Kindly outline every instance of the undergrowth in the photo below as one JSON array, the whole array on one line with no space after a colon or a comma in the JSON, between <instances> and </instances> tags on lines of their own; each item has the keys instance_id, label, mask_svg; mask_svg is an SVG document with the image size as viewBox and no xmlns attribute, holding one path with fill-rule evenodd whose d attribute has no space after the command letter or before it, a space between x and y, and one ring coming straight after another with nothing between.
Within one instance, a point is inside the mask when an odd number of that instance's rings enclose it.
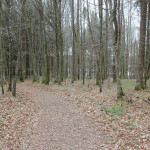
<instances>
[{"instance_id":1,"label":"undergrowth","mask_svg":"<svg viewBox=\"0 0 150 150\"><path fill-rule=\"evenodd\" d=\"M108 113L109 116L113 116L111 117L115 116L114 120L118 120L120 119L116 117L122 117L124 113L123 110L123 106L119 104L118 104L111 106L103 106L102 104L98 104L99 107L100 105L100 109L105 111L107 115Z\"/></svg>"}]
</instances>

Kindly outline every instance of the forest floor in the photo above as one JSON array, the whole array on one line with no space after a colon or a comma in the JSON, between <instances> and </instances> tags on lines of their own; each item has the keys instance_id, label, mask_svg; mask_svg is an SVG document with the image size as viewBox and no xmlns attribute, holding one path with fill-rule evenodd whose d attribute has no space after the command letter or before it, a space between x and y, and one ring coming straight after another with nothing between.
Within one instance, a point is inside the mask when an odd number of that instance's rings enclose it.
<instances>
[{"instance_id":1,"label":"forest floor","mask_svg":"<svg viewBox=\"0 0 150 150\"><path fill-rule=\"evenodd\" d=\"M134 90L135 80L121 80L126 97L124 102L116 102L116 85L110 81L110 85L109 89L106 81L103 86L103 92L99 94L99 89L95 84L95 80L87 80L84 86L79 80L72 85L70 80L66 80L62 85L51 83L47 86L29 81L17 84L17 98L11 97L9 93L0 96L0 149L5 150L80 150L130 150L150 150L150 105L146 101L150 95L150 89L138 92Z\"/></svg>"}]
</instances>

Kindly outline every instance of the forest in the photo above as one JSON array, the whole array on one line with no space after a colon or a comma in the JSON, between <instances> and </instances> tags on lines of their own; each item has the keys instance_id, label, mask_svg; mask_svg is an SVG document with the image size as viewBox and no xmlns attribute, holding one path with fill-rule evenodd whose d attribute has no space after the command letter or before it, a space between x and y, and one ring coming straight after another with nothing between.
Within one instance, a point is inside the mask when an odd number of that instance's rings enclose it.
<instances>
[{"instance_id":1,"label":"forest","mask_svg":"<svg viewBox=\"0 0 150 150\"><path fill-rule=\"evenodd\" d=\"M150 107L150 17L150 0L0 0L0 93L0 149L19 149L27 150L31 148L40 150L79 149L84 150L112 149L116 150L139 149L148 150L150 147L150 127L149 123ZM79 130L78 126L82 126L81 134L73 133L73 128L68 115L73 118L72 122L77 124L74 130ZM56 118L57 114L64 118L72 132L64 129L66 124L61 119ZM37 124L33 131L39 131L39 135L31 134L32 124ZM94 135L92 130L98 128L92 119L98 120L100 129L96 130ZM25 133L26 128L32 140L27 140L28 138ZM72 142L66 132L69 132L74 142ZM82 139L82 131L85 136L86 142ZM110 142L103 144L103 138ZM45 130L46 127L50 129L51 134ZM98 139L97 134L101 135L102 139ZM88 125L84 130L84 123ZM52 141L48 142L52 134ZM62 133L62 140L58 139ZM61 127L63 128L60 133L58 132ZM84 134L89 131L89 136ZM52 125L50 128L47 122ZM66 144L69 140L71 144ZM79 111L83 112L82 116ZM90 117L86 117L87 113ZM59 140L58 144L55 140Z\"/></svg>"}]
</instances>

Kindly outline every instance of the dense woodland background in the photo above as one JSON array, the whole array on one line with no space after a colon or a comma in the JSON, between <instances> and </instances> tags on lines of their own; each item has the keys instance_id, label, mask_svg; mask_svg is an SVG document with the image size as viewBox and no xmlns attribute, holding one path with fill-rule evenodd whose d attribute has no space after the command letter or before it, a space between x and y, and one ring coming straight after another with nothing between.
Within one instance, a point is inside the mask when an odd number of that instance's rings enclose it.
<instances>
[{"instance_id":1,"label":"dense woodland background","mask_svg":"<svg viewBox=\"0 0 150 150\"><path fill-rule=\"evenodd\" d=\"M82 80L84 85L86 79L96 78L96 83L100 88L100 93L102 90L102 86L105 79L113 78L113 82L117 82L117 96L119 100L123 95L120 79L137 79L136 90L145 89L147 80L149 79L150 61L149 34L150 22L150 0L141 0L137 1L129 0L65 0L0 0L0 69L2 93L4 93L4 83L8 81L8 90L11 91L14 96L16 95L16 84L17 80L23 81L27 78L32 78L33 82L38 82L41 78L43 84L49 84L50 81L60 84L67 78L71 78L73 83L77 80ZM138 21L138 16L141 18Z\"/></svg>"}]
</instances>

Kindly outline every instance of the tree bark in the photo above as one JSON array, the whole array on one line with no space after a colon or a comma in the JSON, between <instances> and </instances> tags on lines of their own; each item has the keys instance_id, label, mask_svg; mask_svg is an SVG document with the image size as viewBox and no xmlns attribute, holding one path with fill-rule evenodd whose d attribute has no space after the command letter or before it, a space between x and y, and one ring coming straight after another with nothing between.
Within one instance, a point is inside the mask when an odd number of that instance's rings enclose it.
<instances>
[{"instance_id":1,"label":"tree bark","mask_svg":"<svg viewBox=\"0 0 150 150\"><path fill-rule=\"evenodd\" d=\"M71 8L72 20L72 83L74 83L75 79L75 31L74 18L74 0L72 0Z\"/></svg>"},{"instance_id":2,"label":"tree bark","mask_svg":"<svg viewBox=\"0 0 150 150\"><path fill-rule=\"evenodd\" d=\"M145 44L146 28L146 24L147 8L147 0L142 0L141 2L140 0L141 8L141 14L140 29L140 34L139 49L138 59L137 72L137 80L135 88L136 90L140 90L144 89L143 79L144 75L144 62L145 48Z\"/></svg>"},{"instance_id":3,"label":"tree bark","mask_svg":"<svg viewBox=\"0 0 150 150\"><path fill-rule=\"evenodd\" d=\"M3 42L2 37L2 1L0 1L0 29L1 27L0 34L0 48L1 62L1 82L2 94L4 94L4 75L3 77L4 71L4 60L3 56L4 58L3 51L3 44L2 40Z\"/></svg>"},{"instance_id":4,"label":"tree bark","mask_svg":"<svg viewBox=\"0 0 150 150\"><path fill-rule=\"evenodd\" d=\"M150 0L148 0L148 10L147 25L147 39L146 52L145 59L146 57L145 66L145 87L148 87L147 82L147 81L149 78L149 66L148 68L149 64L150 60L149 61L150 51L149 53L150 49L150 45L149 40L150 40L149 36L150 36L149 32L150 32L149 30L150 26Z\"/></svg>"},{"instance_id":5,"label":"tree bark","mask_svg":"<svg viewBox=\"0 0 150 150\"><path fill-rule=\"evenodd\" d=\"M9 55L9 69L8 67L9 73L8 87L8 91L12 91L12 43L11 32L11 28L12 20L11 22L12 16L12 10L11 12L12 8L11 9L12 5L12 2L11 1L7 1L8 13L8 18L9 16L8 21L8 38L9 42L8 45L9 53L8 51Z\"/></svg>"}]
</instances>

